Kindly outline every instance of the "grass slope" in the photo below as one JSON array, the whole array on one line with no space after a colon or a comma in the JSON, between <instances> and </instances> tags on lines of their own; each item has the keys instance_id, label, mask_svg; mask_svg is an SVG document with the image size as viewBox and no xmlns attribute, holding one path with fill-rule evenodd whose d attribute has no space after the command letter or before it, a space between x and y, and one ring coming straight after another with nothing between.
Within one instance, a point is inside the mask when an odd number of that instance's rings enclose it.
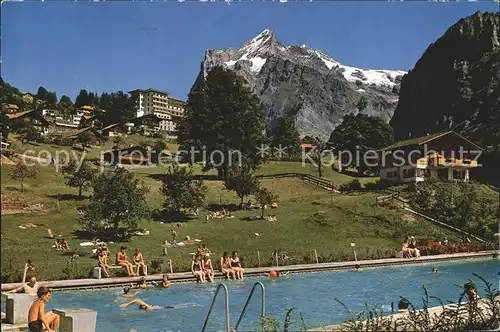
<instances>
[{"instance_id":1,"label":"grass slope","mask_svg":"<svg viewBox=\"0 0 500 332\"><path fill-rule=\"evenodd\" d=\"M315 248L321 261L354 260L350 243L355 241L358 259L390 256L407 235L414 235L423 242L448 236L451 242L459 237L424 220L410 218L398 210L391 210L375 206L376 194L336 195L295 178L263 179L262 184L279 195L280 208L268 212L278 215L278 221L274 224L267 221L246 221L245 217L261 214L259 210L235 212L235 219L213 219L205 222L205 210L201 210L200 217L178 224L168 224L152 218L141 222L141 227L150 230L150 236L134 236L127 244L129 258L137 246L142 249L147 262L156 266L150 272L169 271L168 259L172 260L175 273L189 268L190 260L189 253L195 251L195 245L168 249L168 256L163 256L162 244L166 239L171 240L170 229L174 226L180 239L188 236L201 239L215 254L214 264L223 251L238 250L243 258L245 266L257 266L259 254L261 265L268 265L274 263L273 252L278 251L290 257L286 264L313 261ZM9 165L1 168L2 184L2 195L21 197L30 204L42 203L47 211L38 213L2 215L2 277L10 281L21 279L24 261L31 258L39 268L39 276L43 279L55 279L75 277L65 270L73 253L80 255L74 274L84 278L95 264L89 247L80 247L79 243L86 240L78 231L76 207L83 202L74 199L77 189L66 187L63 178L55 172L53 167L40 167L38 179L26 181L24 194L19 191L19 184L8 179ZM160 182L154 179L154 174L162 174L158 168L132 170L149 185L148 203L151 209L160 208L164 200L159 191ZM222 182L217 180L204 180L209 189L206 205L240 203L234 193L224 190ZM47 237L47 228L51 228L56 234L61 234L69 240L71 250L66 252L54 250L51 246L54 242ZM277 163L265 164L259 172L269 174L288 171L296 168L297 164ZM21 229L17 226L28 222L44 225L36 228ZM110 248L113 255L122 243L112 243ZM335 175L331 175L348 182L351 178L341 174ZM253 237L253 233L260 233L262 237Z\"/></svg>"}]
</instances>

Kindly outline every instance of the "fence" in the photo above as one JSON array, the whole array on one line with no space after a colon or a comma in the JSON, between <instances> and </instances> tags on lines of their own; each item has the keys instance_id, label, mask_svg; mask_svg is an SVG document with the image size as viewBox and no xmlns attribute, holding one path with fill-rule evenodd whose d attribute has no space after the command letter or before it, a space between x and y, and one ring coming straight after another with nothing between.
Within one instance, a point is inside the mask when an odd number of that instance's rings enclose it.
<instances>
[{"instance_id":1,"label":"fence","mask_svg":"<svg viewBox=\"0 0 500 332\"><path fill-rule=\"evenodd\" d=\"M276 173L278 174L262 175L256 176L259 178L282 178L295 177L312 184L323 188L327 190L336 192L337 194L341 192L337 190L337 186L333 182L323 178L305 173Z\"/></svg>"},{"instance_id":2,"label":"fence","mask_svg":"<svg viewBox=\"0 0 500 332\"><path fill-rule=\"evenodd\" d=\"M428 215L427 216L427 212L422 210L401 198L400 193L395 191L391 191L390 195L381 195L376 197L376 201L377 205L381 205L390 200L393 204L395 200L400 204L403 209L413 214L417 215L430 221L440 226L444 227L462 234L473 238L479 242L484 244L488 243L488 241L468 232L447 223L438 220Z\"/></svg>"}]
</instances>

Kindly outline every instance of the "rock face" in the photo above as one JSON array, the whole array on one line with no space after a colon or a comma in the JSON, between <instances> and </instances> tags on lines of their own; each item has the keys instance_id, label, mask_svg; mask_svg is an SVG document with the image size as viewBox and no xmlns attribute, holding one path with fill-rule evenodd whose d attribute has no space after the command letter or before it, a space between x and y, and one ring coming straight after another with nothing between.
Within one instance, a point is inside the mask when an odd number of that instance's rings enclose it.
<instances>
[{"instance_id":1,"label":"rock face","mask_svg":"<svg viewBox=\"0 0 500 332\"><path fill-rule=\"evenodd\" d=\"M207 50L195 85L205 78L208 72L215 66L221 66L231 69L246 79L254 92L263 103L269 125L274 125L276 120L283 115L292 117L301 136L318 136L326 141L335 127L342 122L344 115L362 113L383 118L388 122L391 118L398 101L398 94L402 76L407 72L395 70L380 70L360 69L344 65L334 60L323 52L312 49L305 45L299 46L285 46L278 41L272 31L266 30L246 43L240 48Z\"/></svg>"},{"instance_id":2,"label":"rock face","mask_svg":"<svg viewBox=\"0 0 500 332\"><path fill-rule=\"evenodd\" d=\"M422 136L428 133L444 131L452 129L462 133L486 147L500 143L500 13L478 13L460 20L446 31L444 35L428 47L413 69L403 78L398 106L390 123L393 128L397 139Z\"/></svg>"}]
</instances>

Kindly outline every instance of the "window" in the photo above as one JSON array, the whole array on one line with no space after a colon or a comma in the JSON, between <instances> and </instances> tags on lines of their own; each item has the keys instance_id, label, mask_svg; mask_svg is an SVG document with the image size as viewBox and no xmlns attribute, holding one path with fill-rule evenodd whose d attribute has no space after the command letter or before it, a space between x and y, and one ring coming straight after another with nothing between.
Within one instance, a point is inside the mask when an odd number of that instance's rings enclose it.
<instances>
[{"instance_id":1,"label":"window","mask_svg":"<svg viewBox=\"0 0 500 332\"><path fill-rule=\"evenodd\" d=\"M465 170L453 170L453 178L456 179L461 179L461 180L465 179Z\"/></svg>"},{"instance_id":2,"label":"window","mask_svg":"<svg viewBox=\"0 0 500 332\"><path fill-rule=\"evenodd\" d=\"M404 170L403 171L403 177L406 178L410 178L415 177L415 169L406 169Z\"/></svg>"}]
</instances>

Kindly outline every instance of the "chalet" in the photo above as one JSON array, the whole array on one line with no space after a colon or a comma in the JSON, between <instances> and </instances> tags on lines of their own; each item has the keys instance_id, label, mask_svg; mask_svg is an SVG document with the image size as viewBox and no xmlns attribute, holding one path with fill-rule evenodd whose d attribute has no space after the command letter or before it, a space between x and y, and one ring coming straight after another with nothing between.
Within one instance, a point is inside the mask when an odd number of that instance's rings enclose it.
<instances>
[{"instance_id":1,"label":"chalet","mask_svg":"<svg viewBox=\"0 0 500 332\"><path fill-rule=\"evenodd\" d=\"M19 109L18 105L12 104L4 104L2 108L2 109L5 114L18 113L19 113L20 109Z\"/></svg>"},{"instance_id":2,"label":"chalet","mask_svg":"<svg viewBox=\"0 0 500 332\"><path fill-rule=\"evenodd\" d=\"M144 115L131 120L130 122L134 125L136 133L137 132L141 132L145 135L147 135L153 132L157 131L157 129L159 125L162 120L156 115L152 113L149 114L145 115Z\"/></svg>"},{"instance_id":3,"label":"chalet","mask_svg":"<svg viewBox=\"0 0 500 332\"><path fill-rule=\"evenodd\" d=\"M7 119L9 126L16 127L22 127L24 122L30 122L34 127L38 129L41 134L45 134L48 132L48 128L50 124L40 113L33 110L28 111L13 113L6 114Z\"/></svg>"},{"instance_id":4,"label":"chalet","mask_svg":"<svg viewBox=\"0 0 500 332\"><path fill-rule=\"evenodd\" d=\"M482 148L453 131L438 133L398 142L390 146L384 148L378 151L380 167L380 178L386 180L398 183L404 183L425 181L430 179L443 180L451 180L468 181L470 178L470 170L479 166L477 158L483 150Z\"/></svg>"},{"instance_id":5,"label":"chalet","mask_svg":"<svg viewBox=\"0 0 500 332\"><path fill-rule=\"evenodd\" d=\"M116 123L105 127L101 129L101 135L104 137L112 137L127 134L128 130L127 129L124 125L119 123Z\"/></svg>"},{"instance_id":6,"label":"chalet","mask_svg":"<svg viewBox=\"0 0 500 332\"><path fill-rule=\"evenodd\" d=\"M76 141L78 141L82 136L83 135L90 135L90 141L93 142L100 140L101 135L94 127L90 126L76 131L65 136L64 138L69 139Z\"/></svg>"},{"instance_id":7,"label":"chalet","mask_svg":"<svg viewBox=\"0 0 500 332\"><path fill-rule=\"evenodd\" d=\"M35 97L36 96L28 92L26 94L25 92L22 96L23 101L28 103L32 103Z\"/></svg>"}]
</instances>

